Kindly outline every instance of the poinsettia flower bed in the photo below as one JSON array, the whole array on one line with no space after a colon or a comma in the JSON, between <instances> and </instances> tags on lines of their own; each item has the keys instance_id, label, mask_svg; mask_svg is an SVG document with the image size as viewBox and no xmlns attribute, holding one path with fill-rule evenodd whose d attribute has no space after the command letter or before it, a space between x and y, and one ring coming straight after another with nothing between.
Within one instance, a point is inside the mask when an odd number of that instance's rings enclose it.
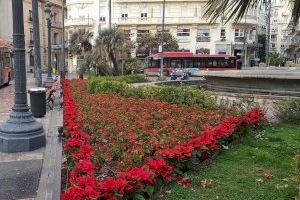
<instances>
[{"instance_id":1,"label":"poinsettia flower bed","mask_svg":"<svg viewBox=\"0 0 300 200\"><path fill-rule=\"evenodd\" d=\"M143 199L149 197L159 190L163 182L168 182L175 180L181 184L188 186L189 181L180 174L221 148L222 143L230 141L238 130L245 127L257 127L264 119L264 115L260 110L256 109L241 116L231 116L220 111L202 111L192 107L173 105L152 100L124 98L117 95L97 94L88 94L86 87L86 81L65 81L63 85L65 106L64 115L64 122L67 138L64 148L68 159L68 165L72 169L69 180L69 189L63 194L63 199Z\"/></svg>"}]
</instances>

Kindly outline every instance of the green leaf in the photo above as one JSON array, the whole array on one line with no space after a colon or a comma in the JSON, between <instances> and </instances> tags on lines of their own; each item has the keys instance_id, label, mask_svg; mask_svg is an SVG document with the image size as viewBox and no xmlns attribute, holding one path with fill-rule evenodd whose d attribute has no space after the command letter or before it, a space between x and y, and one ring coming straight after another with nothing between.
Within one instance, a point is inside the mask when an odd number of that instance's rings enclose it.
<instances>
[{"instance_id":1,"label":"green leaf","mask_svg":"<svg viewBox=\"0 0 300 200\"><path fill-rule=\"evenodd\" d=\"M145 200L145 198L140 194L136 194L133 196L133 200Z\"/></svg>"},{"instance_id":2,"label":"green leaf","mask_svg":"<svg viewBox=\"0 0 300 200\"><path fill-rule=\"evenodd\" d=\"M157 180L157 184L155 185L154 190L155 193L160 191L163 185L163 182L161 178L158 178Z\"/></svg>"},{"instance_id":3,"label":"green leaf","mask_svg":"<svg viewBox=\"0 0 300 200\"><path fill-rule=\"evenodd\" d=\"M154 191L154 187L149 185L145 188L145 192L149 195L150 198L152 196Z\"/></svg>"}]
</instances>

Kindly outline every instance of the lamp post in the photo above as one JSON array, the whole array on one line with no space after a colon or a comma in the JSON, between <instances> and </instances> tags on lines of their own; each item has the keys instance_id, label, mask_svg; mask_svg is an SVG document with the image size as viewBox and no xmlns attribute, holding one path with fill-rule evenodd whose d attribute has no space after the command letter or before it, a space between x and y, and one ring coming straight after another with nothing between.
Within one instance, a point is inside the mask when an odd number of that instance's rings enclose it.
<instances>
[{"instance_id":1,"label":"lamp post","mask_svg":"<svg viewBox=\"0 0 300 200\"><path fill-rule=\"evenodd\" d=\"M48 73L47 78L44 83L45 88L46 87L50 87L52 86L54 82L53 78L51 74L52 69L51 62L51 20L52 16L51 9L52 3L48 0L47 1L45 5L45 10L44 8L46 15L47 24L48 30Z\"/></svg>"},{"instance_id":2,"label":"lamp post","mask_svg":"<svg viewBox=\"0 0 300 200\"><path fill-rule=\"evenodd\" d=\"M43 126L34 119L27 103L26 80L25 53L24 27L23 10L23 0L12 0L13 20L13 36L14 58L15 86L15 90L14 105L8 121L0 126L0 152L12 153L17 152L22 152L31 151L45 146L45 136L43 133Z\"/></svg>"},{"instance_id":3,"label":"lamp post","mask_svg":"<svg viewBox=\"0 0 300 200\"><path fill-rule=\"evenodd\" d=\"M162 31L160 40L159 52L161 52L160 67L160 76L163 77L163 73L164 61L163 53L164 53L163 45L164 41L165 23L165 10L166 2L167 1L163 0L163 9L162 16L163 14L162 19Z\"/></svg>"},{"instance_id":4,"label":"lamp post","mask_svg":"<svg viewBox=\"0 0 300 200\"><path fill-rule=\"evenodd\" d=\"M64 13L65 5L65 0L62 0L62 67L61 78L64 79L65 79L66 68L65 61L65 37L64 33L65 35L64 22L64 17L65 13L64 15L65 11Z\"/></svg>"}]
</instances>

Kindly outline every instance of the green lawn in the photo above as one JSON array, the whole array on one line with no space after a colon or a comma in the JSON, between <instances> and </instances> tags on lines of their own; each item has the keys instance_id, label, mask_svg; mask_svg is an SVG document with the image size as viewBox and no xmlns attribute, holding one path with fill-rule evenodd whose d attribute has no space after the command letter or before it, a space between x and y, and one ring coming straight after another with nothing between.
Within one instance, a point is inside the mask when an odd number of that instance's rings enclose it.
<instances>
[{"instance_id":1,"label":"green lawn","mask_svg":"<svg viewBox=\"0 0 300 200\"><path fill-rule=\"evenodd\" d=\"M160 199L169 200L212 200L216 199L225 200L287 200L297 195L297 191L294 183L291 178L296 173L293 167L293 158L300 148L300 126L279 126L281 127L269 128L265 130L242 139L239 144L228 150L223 150L219 156L214 160L209 163L197 167L186 174L191 180L191 188L187 189L174 183L166 188L165 192L160 195ZM203 188L200 182L206 179L212 181L211 186ZM273 175L272 179L267 180L260 182L263 178L264 172L268 172Z\"/></svg>"}]
</instances>

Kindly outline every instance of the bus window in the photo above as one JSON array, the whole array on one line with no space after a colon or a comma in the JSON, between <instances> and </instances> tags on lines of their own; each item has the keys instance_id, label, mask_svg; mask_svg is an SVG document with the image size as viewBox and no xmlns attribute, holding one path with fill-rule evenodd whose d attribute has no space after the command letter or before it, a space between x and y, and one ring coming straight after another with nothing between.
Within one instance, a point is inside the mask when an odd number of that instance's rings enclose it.
<instances>
[{"instance_id":1,"label":"bus window","mask_svg":"<svg viewBox=\"0 0 300 200\"><path fill-rule=\"evenodd\" d=\"M149 68L158 68L160 66L159 61L160 60L151 60L153 59L149 60L148 65Z\"/></svg>"},{"instance_id":2,"label":"bus window","mask_svg":"<svg viewBox=\"0 0 300 200\"><path fill-rule=\"evenodd\" d=\"M219 58L218 61L218 66L221 68L228 68L229 67L229 63L228 65L229 60L225 58Z\"/></svg>"},{"instance_id":3,"label":"bus window","mask_svg":"<svg viewBox=\"0 0 300 200\"><path fill-rule=\"evenodd\" d=\"M229 67L232 68L236 68L236 59L234 58L230 58L229 61Z\"/></svg>"},{"instance_id":4,"label":"bus window","mask_svg":"<svg viewBox=\"0 0 300 200\"><path fill-rule=\"evenodd\" d=\"M165 57L164 62L164 67L168 67L167 68L170 66L169 63L169 59L166 59Z\"/></svg>"},{"instance_id":5,"label":"bus window","mask_svg":"<svg viewBox=\"0 0 300 200\"><path fill-rule=\"evenodd\" d=\"M201 65L201 63L200 59L195 59L194 62L194 67L197 68L202 68L200 67L204 65Z\"/></svg>"},{"instance_id":6,"label":"bus window","mask_svg":"<svg viewBox=\"0 0 300 200\"><path fill-rule=\"evenodd\" d=\"M209 67L217 67L218 64L216 59L208 59L206 63L206 67L208 68Z\"/></svg>"},{"instance_id":7,"label":"bus window","mask_svg":"<svg viewBox=\"0 0 300 200\"><path fill-rule=\"evenodd\" d=\"M193 64L192 60L184 60L184 68L193 68Z\"/></svg>"},{"instance_id":8,"label":"bus window","mask_svg":"<svg viewBox=\"0 0 300 200\"><path fill-rule=\"evenodd\" d=\"M178 59L174 60L176 59L172 59L170 62L170 66L173 68L182 68L182 61Z\"/></svg>"}]
</instances>

